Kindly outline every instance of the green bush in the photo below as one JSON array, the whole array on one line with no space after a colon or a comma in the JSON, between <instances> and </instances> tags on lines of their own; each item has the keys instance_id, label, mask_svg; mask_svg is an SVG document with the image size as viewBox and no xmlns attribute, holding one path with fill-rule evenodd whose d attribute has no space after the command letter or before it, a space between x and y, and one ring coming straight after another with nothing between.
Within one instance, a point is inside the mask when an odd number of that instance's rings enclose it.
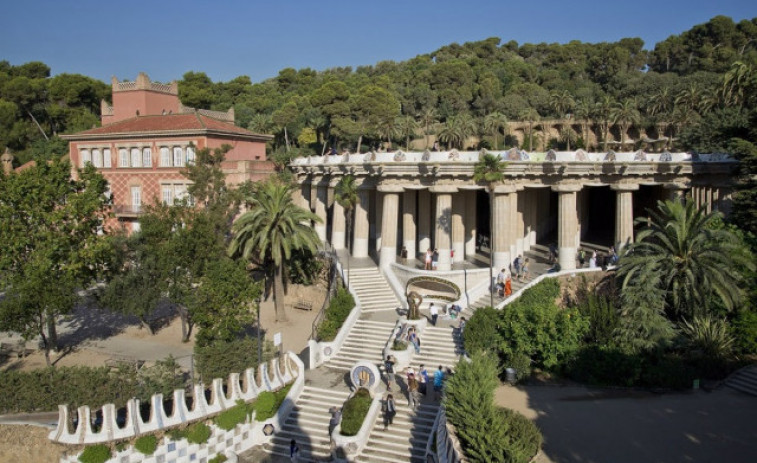
<instances>
[{"instance_id":1,"label":"green bush","mask_svg":"<svg viewBox=\"0 0 757 463\"><path fill-rule=\"evenodd\" d=\"M317 329L317 336L320 341L330 341L335 338L339 330L355 305L354 299L347 289L340 287L325 312L325 317Z\"/></svg>"},{"instance_id":2,"label":"green bush","mask_svg":"<svg viewBox=\"0 0 757 463\"><path fill-rule=\"evenodd\" d=\"M310 250L306 249L292 251L292 255L287 264L287 269L288 281L294 284L300 284L308 286L313 284L316 278L324 267L324 263L322 259L317 258Z\"/></svg>"},{"instance_id":3,"label":"green bush","mask_svg":"<svg viewBox=\"0 0 757 463\"><path fill-rule=\"evenodd\" d=\"M732 323L732 331L735 339L736 347L742 354L752 355L757 353L757 312L750 310L741 310Z\"/></svg>"},{"instance_id":4,"label":"green bush","mask_svg":"<svg viewBox=\"0 0 757 463\"><path fill-rule=\"evenodd\" d=\"M396 338L393 342L392 346L392 350L399 351L403 351L407 349L408 345L409 344L405 341L400 340Z\"/></svg>"},{"instance_id":5,"label":"green bush","mask_svg":"<svg viewBox=\"0 0 757 463\"><path fill-rule=\"evenodd\" d=\"M504 364L505 368L513 368L516 372L516 382L522 381L531 376L532 369L531 368L531 358L522 353L517 353L505 359Z\"/></svg>"},{"instance_id":6,"label":"green bush","mask_svg":"<svg viewBox=\"0 0 757 463\"><path fill-rule=\"evenodd\" d=\"M109 447L103 444L95 444L97 445L87 446L79 457L79 461L82 463L103 463L110 459L112 455L111 451Z\"/></svg>"},{"instance_id":7,"label":"green bush","mask_svg":"<svg viewBox=\"0 0 757 463\"><path fill-rule=\"evenodd\" d=\"M279 390L274 392L264 391L257 397L253 405L256 413L255 420L261 422L273 417L283 402L292 385L290 384Z\"/></svg>"},{"instance_id":8,"label":"green bush","mask_svg":"<svg viewBox=\"0 0 757 463\"><path fill-rule=\"evenodd\" d=\"M138 438L135 443L134 446L138 451L145 455L152 455L157 448L157 440L156 436L152 435L146 435Z\"/></svg>"},{"instance_id":9,"label":"green bush","mask_svg":"<svg viewBox=\"0 0 757 463\"><path fill-rule=\"evenodd\" d=\"M250 415L254 409L254 405L248 404L241 400L239 400L234 407L232 407L220 413L214 420L216 424L222 429L227 431L233 429L238 424L244 423L248 415Z\"/></svg>"},{"instance_id":10,"label":"green bush","mask_svg":"<svg viewBox=\"0 0 757 463\"><path fill-rule=\"evenodd\" d=\"M246 337L231 342L217 341L205 346L195 346L194 351L197 371L204 382L208 385L214 378L228 378L230 373L242 373L248 368L257 367L258 363L257 354L257 339ZM263 360L267 361L275 355L275 349L270 341L265 341L263 348Z\"/></svg>"},{"instance_id":11,"label":"green bush","mask_svg":"<svg viewBox=\"0 0 757 463\"><path fill-rule=\"evenodd\" d=\"M620 320L620 315L618 309L610 298L606 296L599 296L593 292L588 294L585 301L577 307L579 311L589 322L589 327L586 336L586 341L602 345L606 345L612 343L614 338L614 331L618 327Z\"/></svg>"},{"instance_id":12,"label":"green bush","mask_svg":"<svg viewBox=\"0 0 757 463\"><path fill-rule=\"evenodd\" d=\"M198 444L203 444L207 442L211 435L211 431L210 427L203 423L195 423L186 429L185 437L187 438L188 442Z\"/></svg>"},{"instance_id":13,"label":"green bush","mask_svg":"<svg viewBox=\"0 0 757 463\"><path fill-rule=\"evenodd\" d=\"M580 382L596 385L609 386L624 386L628 387L638 385L644 364L641 356L626 353L620 349L613 347L605 347L593 345L582 348L565 369L567 374L570 378Z\"/></svg>"},{"instance_id":14,"label":"green bush","mask_svg":"<svg viewBox=\"0 0 757 463\"><path fill-rule=\"evenodd\" d=\"M484 307L476 310L470 320L466 323L463 338L465 349L469 354L485 351L498 351L502 341L499 331L501 322L501 313L491 307Z\"/></svg>"},{"instance_id":15,"label":"green bush","mask_svg":"<svg viewBox=\"0 0 757 463\"><path fill-rule=\"evenodd\" d=\"M223 454L219 454L212 458L213 459L208 460L208 463L222 463L227 461L227 457Z\"/></svg>"},{"instance_id":16,"label":"green bush","mask_svg":"<svg viewBox=\"0 0 757 463\"><path fill-rule=\"evenodd\" d=\"M368 390L361 388L356 391L354 395L345 402L342 412L341 429L340 434L346 436L353 436L358 433L364 421L372 402L372 399Z\"/></svg>"}]
</instances>

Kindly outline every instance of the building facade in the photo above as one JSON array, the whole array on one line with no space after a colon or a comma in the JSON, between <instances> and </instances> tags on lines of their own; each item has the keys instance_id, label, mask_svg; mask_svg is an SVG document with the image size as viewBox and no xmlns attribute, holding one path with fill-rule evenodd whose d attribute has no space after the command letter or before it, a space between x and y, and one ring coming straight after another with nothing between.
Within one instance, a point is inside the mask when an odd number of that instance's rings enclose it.
<instances>
[{"instance_id":1,"label":"building facade","mask_svg":"<svg viewBox=\"0 0 757 463\"><path fill-rule=\"evenodd\" d=\"M90 163L101 172L109 183L117 223L130 231L139 230L139 218L145 205L158 202L169 204L187 197L188 180L181 172L194 161L197 149L218 148L227 144L231 146L222 165L227 183L231 185L263 179L274 171L274 165L266 158L265 144L272 136L256 134L234 125L233 108L226 112L197 110L183 106L179 100L177 83L165 84L151 82L147 75L141 72L135 82L119 82L114 77L112 83L113 106L102 101L101 109L103 126L71 135L62 135L68 142L72 168L80 168Z\"/></svg>"},{"instance_id":2,"label":"building facade","mask_svg":"<svg viewBox=\"0 0 757 463\"><path fill-rule=\"evenodd\" d=\"M506 267L514 258L535 246L556 246L561 270L575 269L577 250L584 242L619 248L634 240L634 218L643 215L661 199L681 199L688 195L709 210L729 211L737 162L723 154L697 155L682 153L609 152L605 153L567 152L528 153L514 149L506 152L493 152L507 162L504 181L496 186L490 197L486 186L473 181L474 168L483 152L411 152L352 154L297 159L291 166L301 187L296 197L302 206L315 212L324 221L315 227L321 239L330 241L336 249L348 248L354 257L374 256L384 268L394 263L403 246L410 258L416 258L429 249L438 249L438 270L450 270L453 263L474 258L483 247L492 254L491 264L497 268ZM346 237L344 209L333 199L333 188L344 175L353 175L359 187L359 203L355 208L352 235Z\"/></svg>"}]
</instances>

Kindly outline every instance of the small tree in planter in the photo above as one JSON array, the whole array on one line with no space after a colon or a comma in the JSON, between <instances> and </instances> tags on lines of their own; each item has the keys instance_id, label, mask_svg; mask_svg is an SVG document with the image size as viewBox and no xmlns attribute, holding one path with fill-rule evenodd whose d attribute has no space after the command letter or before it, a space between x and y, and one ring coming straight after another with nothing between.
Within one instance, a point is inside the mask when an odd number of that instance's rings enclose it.
<instances>
[{"instance_id":1,"label":"small tree in planter","mask_svg":"<svg viewBox=\"0 0 757 463\"><path fill-rule=\"evenodd\" d=\"M367 389L361 388L355 392L355 394L346 401L343 407L340 433L345 436L352 436L357 435L370 408L372 401L370 393Z\"/></svg>"}]
</instances>

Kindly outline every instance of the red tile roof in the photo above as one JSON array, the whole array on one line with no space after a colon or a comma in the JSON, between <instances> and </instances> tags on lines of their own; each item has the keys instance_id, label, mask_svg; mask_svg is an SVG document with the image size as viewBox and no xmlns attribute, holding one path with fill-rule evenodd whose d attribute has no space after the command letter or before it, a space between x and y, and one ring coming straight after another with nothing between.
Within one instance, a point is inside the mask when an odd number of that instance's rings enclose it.
<instances>
[{"instance_id":1,"label":"red tile roof","mask_svg":"<svg viewBox=\"0 0 757 463\"><path fill-rule=\"evenodd\" d=\"M157 115L137 116L133 118L117 122L71 135L63 136L63 138L77 138L89 136L96 136L122 134L141 134L161 132L209 131L225 133L233 135L241 135L270 138L268 135L259 135L237 126L202 115L194 114L179 114Z\"/></svg>"}]
</instances>

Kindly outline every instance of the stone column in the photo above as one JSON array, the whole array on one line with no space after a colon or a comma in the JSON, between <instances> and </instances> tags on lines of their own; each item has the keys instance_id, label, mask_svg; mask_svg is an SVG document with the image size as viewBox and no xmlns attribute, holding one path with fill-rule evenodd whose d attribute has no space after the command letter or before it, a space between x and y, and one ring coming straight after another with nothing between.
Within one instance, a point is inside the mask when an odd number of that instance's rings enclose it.
<instances>
[{"instance_id":1,"label":"stone column","mask_svg":"<svg viewBox=\"0 0 757 463\"><path fill-rule=\"evenodd\" d=\"M705 195L706 209L706 213L711 213L713 209L713 188L708 186L709 187L705 187Z\"/></svg>"},{"instance_id":2,"label":"stone column","mask_svg":"<svg viewBox=\"0 0 757 463\"><path fill-rule=\"evenodd\" d=\"M334 200L333 209L333 215L332 226L331 241L334 249L341 250L345 248L345 229L346 222L345 211L342 205L338 202Z\"/></svg>"},{"instance_id":3,"label":"stone column","mask_svg":"<svg viewBox=\"0 0 757 463\"><path fill-rule=\"evenodd\" d=\"M429 191L424 189L418 191L418 250L419 254L425 254L426 251L431 248L430 231L430 220L432 207L431 200L431 195Z\"/></svg>"},{"instance_id":4,"label":"stone column","mask_svg":"<svg viewBox=\"0 0 757 463\"><path fill-rule=\"evenodd\" d=\"M304 181L301 186L300 189L302 200L301 207L308 211L312 212L311 201L311 183L308 181Z\"/></svg>"},{"instance_id":5,"label":"stone column","mask_svg":"<svg viewBox=\"0 0 757 463\"><path fill-rule=\"evenodd\" d=\"M327 213L326 208L328 189L327 185L317 185L315 212L317 216L321 219L321 223L316 223L314 227L317 235L321 241L326 241L327 237L326 231L327 223Z\"/></svg>"},{"instance_id":6,"label":"stone column","mask_svg":"<svg viewBox=\"0 0 757 463\"><path fill-rule=\"evenodd\" d=\"M615 243L616 251L619 253L622 247L629 243L633 243L633 191L639 190L639 185L635 184L613 184L610 188L616 191L616 209L615 232Z\"/></svg>"},{"instance_id":7,"label":"stone column","mask_svg":"<svg viewBox=\"0 0 757 463\"><path fill-rule=\"evenodd\" d=\"M454 251L453 262L463 262L465 257L464 253L465 247L465 231L463 222L463 218L465 203L464 191L460 191L452 196L452 227L451 231L452 243L452 250Z\"/></svg>"},{"instance_id":8,"label":"stone column","mask_svg":"<svg viewBox=\"0 0 757 463\"><path fill-rule=\"evenodd\" d=\"M524 213L525 205L525 190L521 190L520 192L516 192L516 206L515 233L515 255L522 255L524 251L525 223Z\"/></svg>"},{"instance_id":9,"label":"stone column","mask_svg":"<svg viewBox=\"0 0 757 463\"><path fill-rule=\"evenodd\" d=\"M465 210L464 217L465 239L465 257L473 257L476 253L477 225L477 190L473 190L471 191L465 191Z\"/></svg>"},{"instance_id":10,"label":"stone column","mask_svg":"<svg viewBox=\"0 0 757 463\"><path fill-rule=\"evenodd\" d=\"M576 268L576 258L577 250L575 245L577 225L577 192L581 189L580 185L566 184L568 185L557 185L552 187L558 194L558 255L558 260L561 270L571 270Z\"/></svg>"},{"instance_id":11,"label":"stone column","mask_svg":"<svg viewBox=\"0 0 757 463\"><path fill-rule=\"evenodd\" d=\"M356 258L363 258L368 257L368 245L369 223L368 217L369 209L369 191L364 189L358 189L358 201L355 207L354 228L354 236L352 252L352 256Z\"/></svg>"},{"instance_id":12,"label":"stone column","mask_svg":"<svg viewBox=\"0 0 757 463\"><path fill-rule=\"evenodd\" d=\"M511 229L512 213L512 206L515 189L511 186L500 185L495 187L492 208L492 218L491 216L492 230L491 246L492 257L491 262L494 269L508 268L511 260L511 253L510 246L512 239Z\"/></svg>"},{"instance_id":13,"label":"stone column","mask_svg":"<svg viewBox=\"0 0 757 463\"><path fill-rule=\"evenodd\" d=\"M417 231L416 222L416 190L411 190L405 189L403 195L403 245L407 250L408 259L417 259L416 240Z\"/></svg>"},{"instance_id":14,"label":"stone column","mask_svg":"<svg viewBox=\"0 0 757 463\"><path fill-rule=\"evenodd\" d=\"M679 201L683 202L685 200L686 186L682 184L674 183L664 184L663 188L668 191L668 199L672 201Z\"/></svg>"},{"instance_id":15,"label":"stone column","mask_svg":"<svg viewBox=\"0 0 757 463\"><path fill-rule=\"evenodd\" d=\"M452 217L452 194L457 192L457 188L448 186L435 186L430 188L431 192L436 194L435 234L435 240L434 247L438 252L439 256L437 269L441 271L447 271L451 270L451 233L452 225L451 221Z\"/></svg>"},{"instance_id":16,"label":"stone column","mask_svg":"<svg viewBox=\"0 0 757 463\"><path fill-rule=\"evenodd\" d=\"M380 185L377 190L382 193L383 201L381 227L381 245L379 257L379 263L381 268L388 267L393 263L396 262L399 206L399 194L403 191L402 187L393 185L390 186Z\"/></svg>"},{"instance_id":17,"label":"stone column","mask_svg":"<svg viewBox=\"0 0 757 463\"><path fill-rule=\"evenodd\" d=\"M509 195L510 201L509 211L510 213L509 220L507 224L508 230L508 242L510 254L510 263L517 255L517 233L518 229L517 224L518 213L517 215L518 200L517 189L511 194Z\"/></svg>"},{"instance_id":18,"label":"stone column","mask_svg":"<svg viewBox=\"0 0 757 463\"><path fill-rule=\"evenodd\" d=\"M382 234L383 205L383 194L377 190L374 193L374 194L375 220L374 230L375 234L374 236L375 240L375 250L378 254L381 248Z\"/></svg>"}]
</instances>

